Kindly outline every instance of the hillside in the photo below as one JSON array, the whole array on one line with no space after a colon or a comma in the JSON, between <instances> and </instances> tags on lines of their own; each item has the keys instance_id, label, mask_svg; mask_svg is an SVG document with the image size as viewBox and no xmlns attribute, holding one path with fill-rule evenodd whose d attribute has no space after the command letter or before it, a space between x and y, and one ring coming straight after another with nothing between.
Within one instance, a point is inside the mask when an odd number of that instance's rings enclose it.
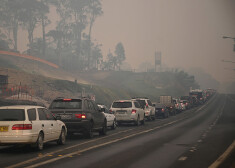
<instances>
[{"instance_id":1,"label":"hillside","mask_svg":"<svg viewBox=\"0 0 235 168\"><path fill-rule=\"evenodd\" d=\"M58 69L52 68L44 64L33 61L17 58L13 58L5 56L0 56L0 74L8 74L9 78L9 87L16 88L20 85L32 89L35 97L36 96L40 97L50 103L50 101L57 97L78 97L83 92L95 95L97 103L100 103L110 105L113 100L120 99L128 99L137 96L145 96L150 98L154 101L158 101L158 97L161 95L171 95L176 97L187 94L189 90L189 87L197 87L193 77L189 76L183 72L141 73L118 71L103 71L81 72L75 72L71 73L59 68Z\"/></svg>"}]
</instances>

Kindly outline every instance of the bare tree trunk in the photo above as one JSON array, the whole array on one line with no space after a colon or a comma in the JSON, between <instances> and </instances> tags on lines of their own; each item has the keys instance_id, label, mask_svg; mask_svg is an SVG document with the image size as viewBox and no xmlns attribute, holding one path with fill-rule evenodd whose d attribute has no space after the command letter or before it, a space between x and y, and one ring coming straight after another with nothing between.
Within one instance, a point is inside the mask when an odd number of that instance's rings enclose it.
<instances>
[{"instance_id":1,"label":"bare tree trunk","mask_svg":"<svg viewBox=\"0 0 235 168\"><path fill-rule=\"evenodd\" d=\"M14 45L13 43L14 47L14 50L17 51L18 49L18 43L17 45L18 39L18 22L15 22L13 26L13 33Z\"/></svg>"},{"instance_id":2,"label":"bare tree trunk","mask_svg":"<svg viewBox=\"0 0 235 168\"><path fill-rule=\"evenodd\" d=\"M43 38L43 42L42 46L43 44L42 49L42 54L45 59L46 45L45 32L45 23L44 16L42 13L42 34Z\"/></svg>"}]
</instances>

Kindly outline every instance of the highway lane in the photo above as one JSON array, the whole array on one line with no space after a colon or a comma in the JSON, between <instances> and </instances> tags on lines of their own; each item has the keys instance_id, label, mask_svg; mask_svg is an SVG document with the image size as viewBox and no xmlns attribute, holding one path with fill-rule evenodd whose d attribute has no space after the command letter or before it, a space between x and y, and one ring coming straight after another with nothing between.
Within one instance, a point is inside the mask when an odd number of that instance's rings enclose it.
<instances>
[{"instance_id":1,"label":"highway lane","mask_svg":"<svg viewBox=\"0 0 235 168\"><path fill-rule=\"evenodd\" d=\"M224 95L218 95L205 105L189 110L167 119L150 122L146 122L145 126L136 127L128 125L122 126L114 131L109 131L107 136L101 137L97 136L90 140L84 139L80 136L74 136L70 138L65 146L58 146L53 143L47 143L44 151L40 153L34 151L29 148L10 148L0 149L0 158L1 156L0 166L4 167L8 166L13 167L64 167L68 166L71 167L171 167L208 167L228 146L231 140L234 139L234 123L234 116L231 109L234 109L234 104L228 96ZM220 129L224 134L222 140L213 139L213 135L219 133L216 128L223 118L230 131L224 131ZM214 148L213 155L207 153L203 156L204 151L209 151ZM219 145L219 147L213 148L214 145ZM212 145L204 145L206 142ZM226 115L231 116L226 118ZM206 146L213 146L208 148Z\"/></svg>"}]
</instances>

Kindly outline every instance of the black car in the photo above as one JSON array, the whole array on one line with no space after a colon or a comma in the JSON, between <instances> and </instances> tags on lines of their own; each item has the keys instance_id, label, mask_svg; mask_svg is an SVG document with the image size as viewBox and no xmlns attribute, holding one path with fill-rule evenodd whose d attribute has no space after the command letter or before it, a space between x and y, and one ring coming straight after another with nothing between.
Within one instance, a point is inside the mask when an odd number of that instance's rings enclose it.
<instances>
[{"instance_id":1,"label":"black car","mask_svg":"<svg viewBox=\"0 0 235 168\"><path fill-rule=\"evenodd\" d=\"M155 107L155 114L157 118L161 117L166 118L168 118L170 114L169 115L169 110L167 108L164 104L156 104Z\"/></svg>"},{"instance_id":2,"label":"black car","mask_svg":"<svg viewBox=\"0 0 235 168\"><path fill-rule=\"evenodd\" d=\"M60 116L62 121L65 123L68 130L68 135L72 135L74 133L83 133L86 137L91 138L93 137L93 133L94 131L99 132L100 135L106 135L107 123L105 116L99 109L96 103L92 100L88 98L77 98L73 99L67 98L58 98L54 100L53 100L49 108L54 115L56 116Z\"/></svg>"}]
</instances>

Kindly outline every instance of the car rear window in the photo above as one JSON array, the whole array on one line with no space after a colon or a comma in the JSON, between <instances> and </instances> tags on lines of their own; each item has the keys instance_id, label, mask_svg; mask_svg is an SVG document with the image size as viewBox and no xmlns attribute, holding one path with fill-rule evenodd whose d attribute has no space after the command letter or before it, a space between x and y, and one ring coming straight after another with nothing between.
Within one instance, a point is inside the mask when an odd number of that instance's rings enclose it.
<instances>
[{"instance_id":1,"label":"car rear window","mask_svg":"<svg viewBox=\"0 0 235 168\"><path fill-rule=\"evenodd\" d=\"M139 102L140 106L143 108L144 108L146 104L145 101L146 100L137 100L135 101Z\"/></svg>"},{"instance_id":2,"label":"car rear window","mask_svg":"<svg viewBox=\"0 0 235 168\"><path fill-rule=\"evenodd\" d=\"M114 102L112 106L112 108L131 108L132 106L132 102Z\"/></svg>"},{"instance_id":3,"label":"car rear window","mask_svg":"<svg viewBox=\"0 0 235 168\"><path fill-rule=\"evenodd\" d=\"M24 121L25 119L25 114L24 109L0 109L0 121Z\"/></svg>"},{"instance_id":4,"label":"car rear window","mask_svg":"<svg viewBox=\"0 0 235 168\"><path fill-rule=\"evenodd\" d=\"M54 100L51 104L49 108L52 109L82 109L82 100L80 99L57 99L59 100Z\"/></svg>"}]
</instances>

